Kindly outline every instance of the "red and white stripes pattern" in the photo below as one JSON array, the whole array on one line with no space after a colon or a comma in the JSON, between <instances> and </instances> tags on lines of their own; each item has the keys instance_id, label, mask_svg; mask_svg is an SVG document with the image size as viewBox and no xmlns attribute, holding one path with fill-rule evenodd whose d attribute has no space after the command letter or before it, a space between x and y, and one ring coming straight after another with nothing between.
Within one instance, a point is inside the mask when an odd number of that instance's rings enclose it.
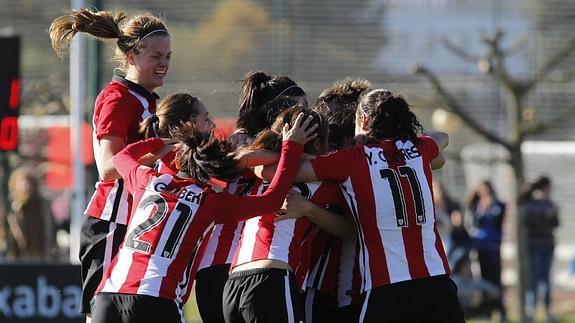
<instances>
[{"instance_id":1,"label":"red and white stripes pattern","mask_svg":"<svg viewBox=\"0 0 575 323\"><path fill-rule=\"evenodd\" d=\"M359 260L362 277L362 291L397 282L445 274L449 273L449 269L441 241L435 225L431 183L432 179L430 162L437 154L437 146L430 138L421 137L417 145L411 141L383 141L371 146L360 146L347 151L332 153L311 161L318 177L323 180L337 179L337 175L330 177L329 173L342 172L346 176L341 179L344 196L359 227L358 233L361 244ZM399 208L403 210L405 217L396 213ZM423 217L418 218L416 213L424 211Z\"/></svg>"}]
</instances>

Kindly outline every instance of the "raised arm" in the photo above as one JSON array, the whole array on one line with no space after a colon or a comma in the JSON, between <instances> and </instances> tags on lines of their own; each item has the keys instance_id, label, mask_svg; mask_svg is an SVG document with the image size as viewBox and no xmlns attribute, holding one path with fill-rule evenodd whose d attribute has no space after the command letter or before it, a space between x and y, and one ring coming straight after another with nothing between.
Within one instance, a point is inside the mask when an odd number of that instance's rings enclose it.
<instances>
[{"instance_id":1,"label":"raised arm","mask_svg":"<svg viewBox=\"0 0 575 323\"><path fill-rule=\"evenodd\" d=\"M219 194L220 198L224 198L228 200L217 202L217 207L221 207L220 217L215 221L220 222L235 222L263 214L273 212L279 209L290 187L298 167L299 160L303 152L303 144L312 139L316 136L315 131L317 124L305 131L312 119L303 120L303 114L299 114L294 126L291 130L286 123L283 130L283 141L281 155L278 165L278 172L274 175L268 188L265 193L260 196L251 196L241 197Z\"/></svg>"},{"instance_id":2,"label":"raised arm","mask_svg":"<svg viewBox=\"0 0 575 323\"><path fill-rule=\"evenodd\" d=\"M449 143L449 136L447 133L439 131L431 130L425 132L425 135L429 137L435 141L438 146L440 151L444 150L448 145Z\"/></svg>"},{"instance_id":3,"label":"raised arm","mask_svg":"<svg viewBox=\"0 0 575 323\"><path fill-rule=\"evenodd\" d=\"M436 158L431 161L431 165L432 169L439 169L443 167L445 163L445 158L442 153L442 152L447 146L449 142L449 136L447 133L439 131L430 130L425 133L425 135L431 138L437 145L439 149L439 152Z\"/></svg>"},{"instance_id":4,"label":"raised arm","mask_svg":"<svg viewBox=\"0 0 575 323\"><path fill-rule=\"evenodd\" d=\"M320 181L332 181L341 183L351 175L356 160L365 158L362 145L348 149L333 151L326 154L309 159L301 160L300 167L296 175L295 182L304 183ZM269 179L275 172L275 167L273 166L260 167L256 168L255 173L259 178Z\"/></svg>"},{"instance_id":5,"label":"raised arm","mask_svg":"<svg viewBox=\"0 0 575 323\"><path fill-rule=\"evenodd\" d=\"M312 166L308 159L300 161L300 166L294 178L294 182L303 183L315 182L319 180L318 179ZM254 169L254 173L260 178L270 180L274 175L277 171L277 164L270 165L264 166L259 166Z\"/></svg>"},{"instance_id":6,"label":"raised arm","mask_svg":"<svg viewBox=\"0 0 575 323\"><path fill-rule=\"evenodd\" d=\"M260 165L266 165L275 164L279 162L280 154L274 151L262 150L252 150L245 148L238 150L236 154L236 159L239 160L240 165L244 168L251 168Z\"/></svg>"},{"instance_id":7,"label":"raised arm","mask_svg":"<svg viewBox=\"0 0 575 323\"><path fill-rule=\"evenodd\" d=\"M127 187L130 192L134 191L133 187L140 180L142 180L142 175L138 171L154 173L152 169L148 167L142 168L139 159L149 153L164 149L164 144L172 142L170 139L152 138L128 145L114 156L113 156L112 161L116 169L121 176L125 180Z\"/></svg>"}]
</instances>

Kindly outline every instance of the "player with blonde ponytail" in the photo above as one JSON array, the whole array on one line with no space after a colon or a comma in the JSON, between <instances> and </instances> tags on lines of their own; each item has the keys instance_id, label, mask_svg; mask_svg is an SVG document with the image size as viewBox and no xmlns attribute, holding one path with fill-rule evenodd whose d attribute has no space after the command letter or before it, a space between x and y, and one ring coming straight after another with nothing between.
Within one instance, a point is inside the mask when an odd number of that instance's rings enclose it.
<instances>
[{"instance_id":1,"label":"player with blonde ponytail","mask_svg":"<svg viewBox=\"0 0 575 323\"><path fill-rule=\"evenodd\" d=\"M112 163L112 157L127 145L143 138L139 131L139 123L155 113L158 95L153 91L164 84L170 65L171 53L171 38L165 25L161 19L149 13L138 15L119 25L128 17L122 12L96 11L85 8L71 11L54 19L49 29L52 46L58 56L62 58L68 50L71 42L77 33L86 33L101 40L116 39L115 59L121 63L112 80L99 94L95 103L93 119L94 137L93 146L100 179L96 185L96 189L84 213L86 216L81 228L80 255L83 285L81 310L89 319L94 298L94 293L107 267L117 252L126 232L126 226L132 203L132 196L124 189L124 183Z\"/></svg>"}]
</instances>

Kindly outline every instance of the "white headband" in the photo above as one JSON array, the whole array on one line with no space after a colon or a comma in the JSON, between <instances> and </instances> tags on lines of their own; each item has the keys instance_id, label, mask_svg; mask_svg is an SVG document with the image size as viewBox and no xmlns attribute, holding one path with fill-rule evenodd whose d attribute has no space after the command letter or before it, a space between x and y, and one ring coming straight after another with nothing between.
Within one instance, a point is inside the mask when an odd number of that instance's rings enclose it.
<instances>
[{"instance_id":1,"label":"white headband","mask_svg":"<svg viewBox=\"0 0 575 323\"><path fill-rule=\"evenodd\" d=\"M139 45L140 41L141 42L146 38L158 32L163 32L169 35L167 30L163 29L157 29L148 33L139 39L137 43L132 47L135 48Z\"/></svg>"},{"instance_id":2,"label":"white headband","mask_svg":"<svg viewBox=\"0 0 575 323\"><path fill-rule=\"evenodd\" d=\"M278 94L272 101L278 99L278 98L289 90L293 88L299 88L301 91L305 93L305 91L298 86L297 85L293 85L291 86L290 86L285 89Z\"/></svg>"}]
</instances>

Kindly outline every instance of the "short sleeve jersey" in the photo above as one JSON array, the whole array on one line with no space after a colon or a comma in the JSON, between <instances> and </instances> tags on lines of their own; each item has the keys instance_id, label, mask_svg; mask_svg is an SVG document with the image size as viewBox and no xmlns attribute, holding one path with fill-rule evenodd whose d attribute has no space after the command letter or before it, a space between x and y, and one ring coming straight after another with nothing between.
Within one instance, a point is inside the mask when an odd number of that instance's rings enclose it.
<instances>
[{"instance_id":1,"label":"short sleeve jersey","mask_svg":"<svg viewBox=\"0 0 575 323\"><path fill-rule=\"evenodd\" d=\"M100 159L101 155L100 140L106 136L113 136L125 139L125 145L141 140L142 136L139 132L139 125L141 121L155 113L158 96L154 93L151 93L141 86L115 74L112 81L98 95L95 105L93 119L93 148L97 165L101 170ZM127 224L127 218L130 213L132 198L124 189L124 182L120 179L112 181L99 181L96 185L96 190L91 198L85 211L86 215L112 222Z\"/></svg>"},{"instance_id":2,"label":"short sleeve jersey","mask_svg":"<svg viewBox=\"0 0 575 323\"><path fill-rule=\"evenodd\" d=\"M345 239L335 237L324 231L318 230L314 237L312 250L311 263L309 270L309 276L307 280L307 286L318 290L327 295L330 295L338 307L342 307L361 302L361 276L359 270L358 256L359 246L356 236Z\"/></svg>"},{"instance_id":3,"label":"short sleeve jersey","mask_svg":"<svg viewBox=\"0 0 575 323\"><path fill-rule=\"evenodd\" d=\"M210 234L209 238L205 242L205 251L199 265L199 269L225 264L230 264L233 259L234 253L238 245L241 234L244 225L243 221L238 223L216 224ZM255 195L262 181L252 173L246 174L240 178L230 183L228 187L228 192L238 196Z\"/></svg>"},{"instance_id":4,"label":"short sleeve jersey","mask_svg":"<svg viewBox=\"0 0 575 323\"><path fill-rule=\"evenodd\" d=\"M113 157L116 168L125 181L127 190L133 195L137 205L129 219L126 235L117 255L111 263L98 288L98 292L146 295L174 300L181 303L187 291L182 288L188 280L193 281L193 274L187 271L197 255L201 242L214 224L237 222L264 212L270 212L280 207L297 170L297 164L303 150L301 145L290 142L284 143L280 163L280 173L275 177L266 196L256 196L238 197L226 192L215 192L210 187L191 179L178 177L168 174L161 174L148 167L140 165L137 160L146 153L163 147L162 139L153 138L127 146Z\"/></svg>"},{"instance_id":5,"label":"short sleeve jersey","mask_svg":"<svg viewBox=\"0 0 575 323\"><path fill-rule=\"evenodd\" d=\"M359 260L363 291L398 282L446 274L450 272L445 254L434 218L431 161L438 156L439 150L437 145L430 137L422 136L414 140L385 140L344 150L336 151L310 161L318 180L334 180L341 183L345 198L359 229L360 249Z\"/></svg>"},{"instance_id":6,"label":"short sleeve jersey","mask_svg":"<svg viewBox=\"0 0 575 323\"><path fill-rule=\"evenodd\" d=\"M315 226L305 217L280 221L274 221L277 216L273 212L249 219L245 223L232 263L232 268L245 263L263 259L272 259L281 261L289 264L295 274L296 283L301 289L305 289L309 271L313 234ZM302 183L294 184L292 189L302 194L305 198L322 207L334 201L340 193L338 185L333 182L316 182L314 183ZM265 191L265 184L259 188L258 194Z\"/></svg>"}]
</instances>

